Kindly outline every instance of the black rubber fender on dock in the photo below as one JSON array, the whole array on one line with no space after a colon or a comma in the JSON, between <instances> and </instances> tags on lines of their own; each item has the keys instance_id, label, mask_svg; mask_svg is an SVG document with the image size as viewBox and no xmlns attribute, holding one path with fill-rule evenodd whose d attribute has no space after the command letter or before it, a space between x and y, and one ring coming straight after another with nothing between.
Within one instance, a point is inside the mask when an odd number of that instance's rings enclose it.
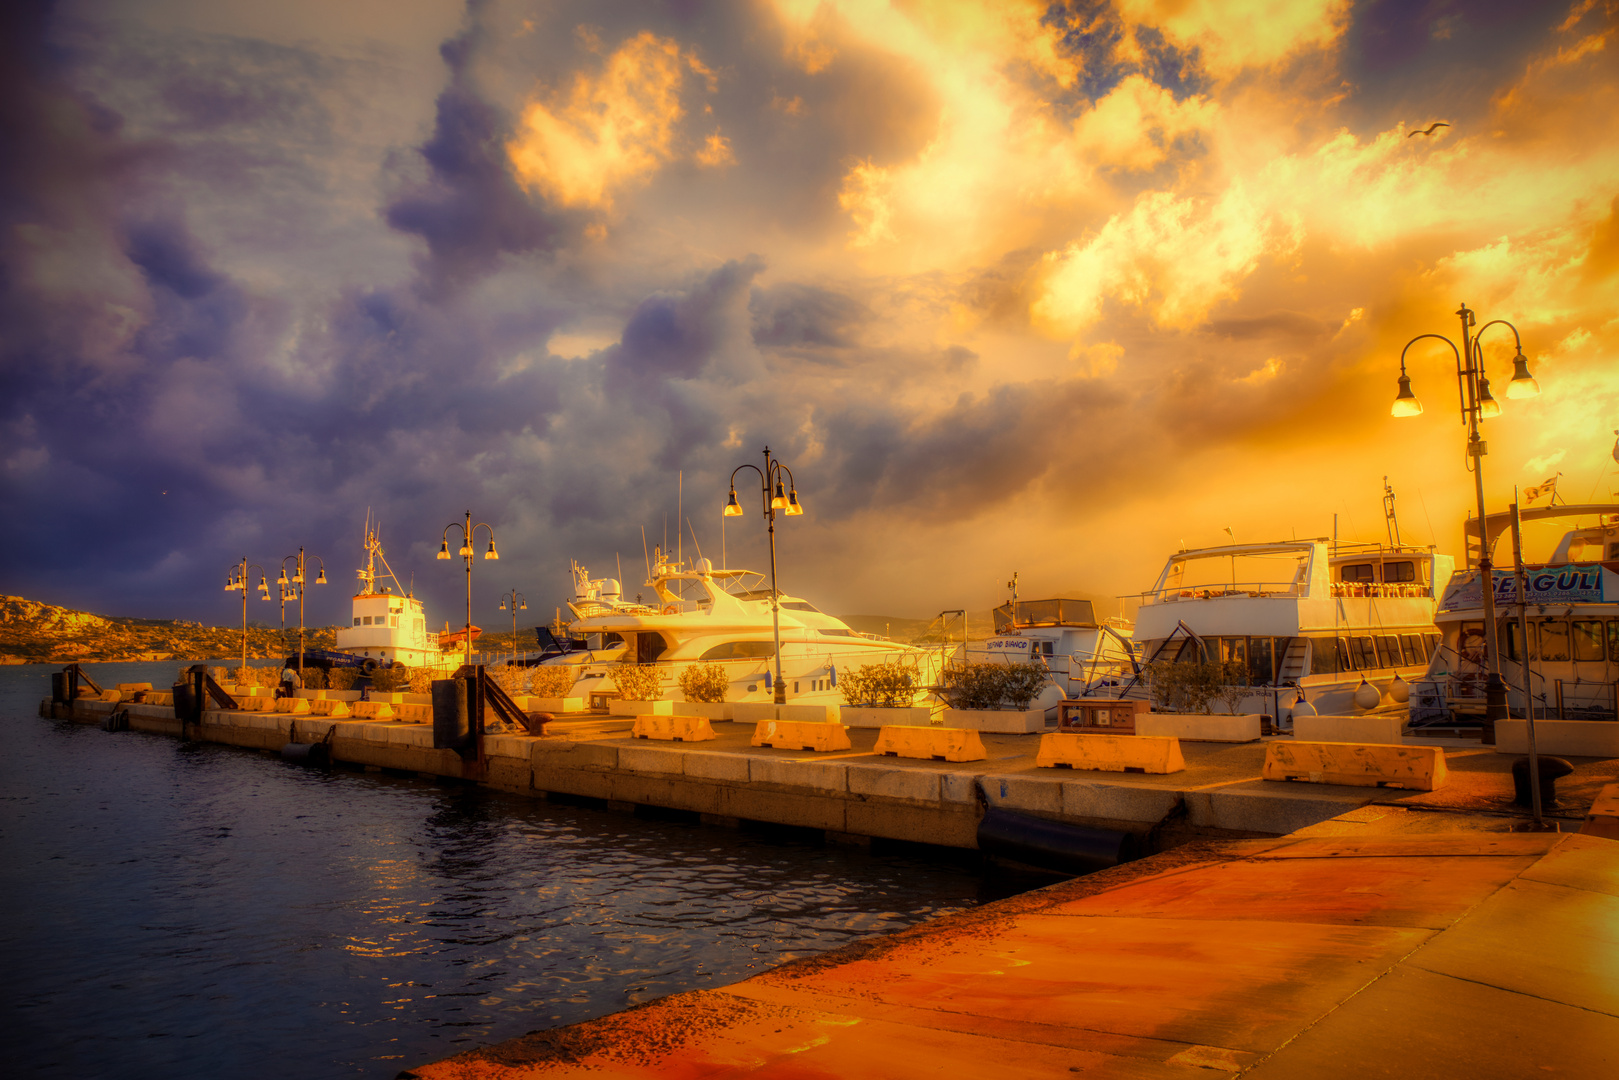
<instances>
[{"instance_id":1,"label":"black rubber fender on dock","mask_svg":"<svg viewBox=\"0 0 1619 1080\"><path fill-rule=\"evenodd\" d=\"M986 854L1061 873L1080 875L1096 872L1140 857L1140 844L1135 833L1078 826L990 805L980 781L974 787L983 813L976 835L978 849Z\"/></svg>"},{"instance_id":2,"label":"black rubber fender on dock","mask_svg":"<svg viewBox=\"0 0 1619 1080\"><path fill-rule=\"evenodd\" d=\"M280 753L283 760L292 763L306 765L319 768L328 768L330 764L330 753L327 744L323 741L314 743L300 743L290 742L282 746Z\"/></svg>"}]
</instances>

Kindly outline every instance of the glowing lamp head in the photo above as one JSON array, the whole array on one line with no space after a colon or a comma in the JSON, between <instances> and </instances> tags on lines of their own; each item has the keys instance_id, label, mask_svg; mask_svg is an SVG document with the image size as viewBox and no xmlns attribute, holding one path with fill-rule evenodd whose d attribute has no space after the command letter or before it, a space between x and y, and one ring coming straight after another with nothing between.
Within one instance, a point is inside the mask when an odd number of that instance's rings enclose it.
<instances>
[{"instance_id":1,"label":"glowing lamp head","mask_svg":"<svg viewBox=\"0 0 1619 1080\"><path fill-rule=\"evenodd\" d=\"M447 545L447 538L441 542L441 547L435 558L440 560L449 560L450 554Z\"/></svg>"},{"instance_id":2,"label":"glowing lamp head","mask_svg":"<svg viewBox=\"0 0 1619 1080\"><path fill-rule=\"evenodd\" d=\"M1530 373L1526 357L1522 353L1520 348L1514 359L1514 373L1506 392L1508 397L1514 399L1525 399L1539 395L1539 384Z\"/></svg>"},{"instance_id":3,"label":"glowing lamp head","mask_svg":"<svg viewBox=\"0 0 1619 1080\"><path fill-rule=\"evenodd\" d=\"M788 500L785 513L789 516L795 516L800 515L804 512L796 494L796 487L789 492Z\"/></svg>"},{"instance_id":4,"label":"glowing lamp head","mask_svg":"<svg viewBox=\"0 0 1619 1080\"><path fill-rule=\"evenodd\" d=\"M1480 382L1478 405L1481 419L1488 419L1498 417L1502 411L1500 405L1490 392L1489 379L1481 377Z\"/></svg>"},{"instance_id":5,"label":"glowing lamp head","mask_svg":"<svg viewBox=\"0 0 1619 1080\"><path fill-rule=\"evenodd\" d=\"M1409 376L1402 372L1398 380L1398 394L1391 408L1391 415L1395 417L1405 417L1419 415L1424 410L1411 389Z\"/></svg>"},{"instance_id":6,"label":"glowing lamp head","mask_svg":"<svg viewBox=\"0 0 1619 1080\"><path fill-rule=\"evenodd\" d=\"M261 580L258 588L265 600L269 600L269 590L267 578L262 575L261 574Z\"/></svg>"},{"instance_id":7,"label":"glowing lamp head","mask_svg":"<svg viewBox=\"0 0 1619 1080\"><path fill-rule=\"evenodd\" d=\"M464 542L458 552L461 557L469 559L475 555L469 540Z\"/></svg>"},{"instance_id":8,"label":"glowing lamp head","mask_svg":"<svg viewBox=\"0 0 1619 1080\"><path fill-rule=\"evenodd\" d=\"M288 583L288 578L284 567L280 570L280 575L277 580L277 584L284 586Z\"/></svg>"},{"instance_id":9,"label":"glowing lamp head","mask_svg":"<svg viewBox=\"0 0 1619 1080\"><path fill-rule=\"evenodd\" d=\"M328 584L327 580L324 574L323 566L319 572L316 580L313 584L320 585L324 585Z\"/></svg>"},{"instance_id":10,"label":"glowing lamp head","mask_svg":"<svg viewBox=\"0 0 1619 1080\"><path fill-rule=\"evenodd\" d=\"M787 505L786 495L782 483L778 480L772 500L770 505L772 509L787 509Z\"/></svg>"},{"instance_id":11,"label":"glowing lamp head","mask_svg":"<svg viewBox=\"0 0 1619 1080\"><path fill-rule=\"evenodd\" d=\"M227 591L234 591L237 587L234 579L229 574L227 577L227 583L223 590Z\"/></svg>"},{"instance_id":12,"label":"glowing lamp head","mask_svg":"<svg viewBox=\"0 0 1619 1080\"><path fill-rule=\"evenodd\" d=\"M487 550L484 555L485 560L498 560L500 557L496 548L493 540L491 539Z\"/></svg>"},{"instance_id":13,"label":"glowing lamp head","mask_svg":"<svg viewBox=\"0 0 1619 1080\"><path fill-rule=\"evenodd\" d=\"M728 502L723 511L723 516L729 517L742 516L743 511L738 503L736 493L734 487L730 490Z\"/></svg>"},{"instance_id":14,"label":"glowing lamp head","mask_svg":"<svg viewBox=\"0 0 1619 1080\"><path fill-rule=\"evenodd\" d=\"M526 601L519 601L519 610L527 610Z\"/></svg>"}]
</instances>

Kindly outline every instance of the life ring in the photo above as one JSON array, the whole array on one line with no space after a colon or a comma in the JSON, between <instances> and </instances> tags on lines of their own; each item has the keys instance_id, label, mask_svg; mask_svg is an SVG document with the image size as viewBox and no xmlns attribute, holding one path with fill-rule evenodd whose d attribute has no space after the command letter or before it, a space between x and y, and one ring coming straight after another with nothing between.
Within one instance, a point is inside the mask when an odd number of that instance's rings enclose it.
<instances>
[{"instance_id":1,"label":"life ring","mask_svg":"<svg viewBox=\"0 0 1619 1080\"><path fill-rule=\"evenodd\" d=\"M373 658L366 658L361 665L361 671L366 676L370 676L374 675L378 668L378 662Z\"/></svg>"},{"instance_id":2,"label":"life ring","mask_svg":"<svg viewBox=\"0 0 1619 1080\"><path fill-rule=\"evenodd\" d=\"M678 613L678 607L675 605L666 605L662 610L661 614L666 615L673 615Z\"/></svg>"}]
</instances>

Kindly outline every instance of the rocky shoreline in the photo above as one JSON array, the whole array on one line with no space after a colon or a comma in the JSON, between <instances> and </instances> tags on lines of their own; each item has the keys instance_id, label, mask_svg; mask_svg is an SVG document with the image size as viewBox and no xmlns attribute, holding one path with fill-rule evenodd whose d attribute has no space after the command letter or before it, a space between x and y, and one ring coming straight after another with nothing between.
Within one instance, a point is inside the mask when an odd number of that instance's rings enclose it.
<instances>
[{"instance_id":1,"label":"rocky shoreline","mask_svg":"<svg viewBox=\"0 0 1619 1080\"><path fill-rule=\"evenodd\" d=\"M0 664L184 660L241 656L242 632L240 627L208 626L184 621L102 616L11 596L0 597ZM248 657L260 659L279 657L296 648L296 629L283 634L278 628L248 626ZM305 643L307 648L333 648L336 627L305 628Z\"/></svg>"}]
</instances>

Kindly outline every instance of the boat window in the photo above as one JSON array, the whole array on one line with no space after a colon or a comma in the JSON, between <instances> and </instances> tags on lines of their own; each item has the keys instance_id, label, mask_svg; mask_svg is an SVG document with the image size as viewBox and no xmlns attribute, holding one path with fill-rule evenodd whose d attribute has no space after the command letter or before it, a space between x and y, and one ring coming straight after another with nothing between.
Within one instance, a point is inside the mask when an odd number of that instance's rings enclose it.
<instances>
[{"instance_id":1,"label":"boat window","mask_svg":"<svg viewBox=\"0 0 1619 1080\"><path fill-rule=\"evenodd\" d=\"M1335 638L1310 638L1310 674L1336 674L1338 669Z\"/></svg>"},{"instance_id":2,"label":"boat window","mask_svg":"<svg viewBox=\"0 0 1619 1080\"><path fill-rule=\"evenodd\" d=\"M1384 562L1383 567L1384 583L1399 583L1412 582L1416 581L1415 563L1411 561L1399 561L1395 562Z\"/></svg>"},{"instance_id":3,"label":"boat window","mask_svg":"<svg viewBox=\"0 0 1619 1080\"><path fill-rule=\"evenodd\" d=\"M391 615L389 618L389 625L396 628L399 624L399 619L397 615Z\"/></svg>"},{"instance_id":4,"label":"boat window","mask_svg":"<svg viewBox=\"0 0 1619 1080\"><path fill-rule=\"evenodd\" d=\"M824 636L838 636L851 637L856 636L854 631L850 629L828 628L820 628L819 633Z\"/></svg>"},{"instance_id":5,"label":"boat window","mask_svg":"<svg viewBox=\"0 0 1619 1080\"><path fill-rule=\"evenodd\" d=\"M1566 661L1570 658L1568 623L1549 620L1538 624L1538 658L1547 661Z\"/></svg>"},{"instance_id":6,"label":"boat window","mask_svg":"<svg viewBox=\"0 0 1619 1080\"><path fill-rule=\"evenodd\" d=\"M783 609L820 613L818 609L808 602L807 601L784 601L780 604Z\"/></svg>"},{"instance_id":7,"label":"boat window","mask_svg":"<svg viewBox=\"0 0 1619 1080\"><path fill-rule=\"evenodd\" d=\"M365 616L363 619L363 625L372 625L373 621L372 616Z\"/></svg>"},{"instance_id":8,"label":"boat window","mask_svg":"<svg viewBox=\"0 0 1619 1080\"><path fill-rule=\"evenodd\" d=\"M1378 635L1375 640L1379 667L1385 668L1401 666L1402 660L1397 638L1392 635Z\"/></svg>"},{"instance_id":9,"label":"boat window","mask_svg":"<svg viewBox=\"0 0 1619 1080\"><path fill-rule=\"evenodd\" d=\"M1358 670L1365 670L1377 668L1377 658L1373 639L1369 634L1352 638Z\"/></svg>"},{"instance_id":10,"label":"boat window","mask_svg":"<svg viewBox=\"0 0 1619 1080\"><path fill-rule=\"evenodd\" d=\"M1340 573L1340 580L1347 582L1371 582L1375 580L1373 563L1363 563L1342 565Z\"/></svg>"},{"instance_id":11,"label":"boat window","mask_svg":"<svg viewBox=\"0 0 1619 1080\"><path fill-rule=\"evenodd\" d=\"M1604 659L1603 625L1600 620L1577 620L1572 623L1572 642L1574 659L1578 661L1600 661Z\"/></svg>"},{"instance_id":12,"label":"boat window","mask_svg":"<svg viewBox=\"0 0 1619 1080\"><path fill-rule=\"evenodd\" d=\"M353 620L353 625L357 626L361 626L361 617L355 616Z\"/></svg>"},{"instance_id":13,"label":"boat window","mask_svg":"<svg viewBox=\"0 0 1619 1080\"><path fill-rule=\"evenodd\" d=\"M627 644L633 638L636 664L652 664L667 651L668 645L662 634L645 631L625 636Z\"/></svg>"},{"instance_id":14,"label":"boat window","mask_svg":"<svg viewBox=\"0 0 1619 1080\"><path fill-rule=\"evenodd\" d=\"M1608 658L1611 662L1619 663L1619 620L1608 620L1607 625L1607 650Z\"/></svg>"},{"instance_id":15,"label":"boat window","mask_svg":"<svg viewBox=\"0 0 1619 1080\"><path fill-rule=\"evenodd\" d=\"M1421 638L1419 634L1403 634L1401 638L1406 663L1412 665L1426 664L1429 660Z\"/></svg>"},{"instance_id":16,"label":"boat window","mask_svg":"<svg viewBox=\"0 0 1619 1080\"><path fill-rule=\"evenodd\" d=\"M770 641L733 641L712 647L703 653L700 659L705 661L727 659L753 658L770 657L774 655L774 644Z\"/></svg>"}]
</instances>

